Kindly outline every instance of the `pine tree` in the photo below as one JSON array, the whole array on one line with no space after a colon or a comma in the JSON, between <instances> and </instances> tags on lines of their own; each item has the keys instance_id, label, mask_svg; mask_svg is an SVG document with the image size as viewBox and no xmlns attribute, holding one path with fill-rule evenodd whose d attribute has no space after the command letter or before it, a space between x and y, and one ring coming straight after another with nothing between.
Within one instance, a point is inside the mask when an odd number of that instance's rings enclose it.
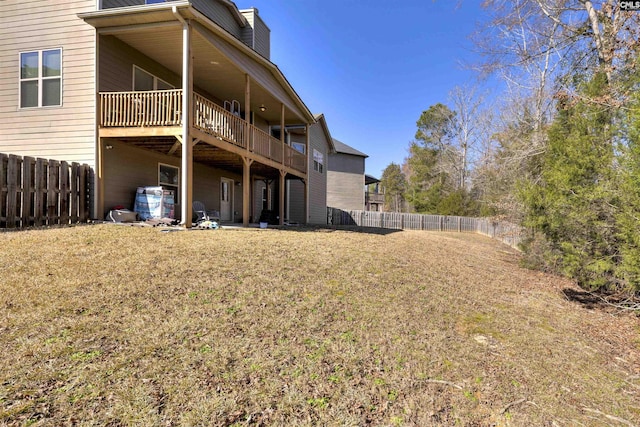
<instances>
[{"instance_id":1,"label":"pine tree","mask_svg":"<svg viewBox=\"0 0 640 427\"><path fill-rule=\"evenodd\" d=\"M620 261L617 246L617 233L615 215L618 202L614 176L614 150L612 134L613 117L611 108L579 99L560 99L557 117L548 132L548 148L542 160L540 182L530 181L522 185L520 193L526 208L525 224L544 236L549 245L544 256L547 262L568 276L576 279L584 287L594 289L610 286L615 280L617 265ZM582 85L583 99L594 99L607 88L606 75L598 74L589 82Z\"/></svg>"}]
</instances>

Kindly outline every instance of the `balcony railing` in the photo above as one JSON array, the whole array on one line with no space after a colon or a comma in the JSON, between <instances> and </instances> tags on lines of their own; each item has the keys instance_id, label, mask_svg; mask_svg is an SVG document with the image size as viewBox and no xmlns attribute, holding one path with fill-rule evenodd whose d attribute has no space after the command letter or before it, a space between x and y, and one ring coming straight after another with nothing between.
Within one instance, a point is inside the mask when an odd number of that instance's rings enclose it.
<instances>
[{"instance_id":1,"label":"balcony railing","mask_svg":"<svg viewBox=\"0 0 640 427\"><path fill-rule=\"evenodd\" d=\"M249 124L240 117L230 113L220 106L198 94L194 94L193 127L207 134L299 171L306 173L306 156L287 145L263 131ZM177 126L182 124L181 108L182 104L182 90L118 92L110 92L100 93L100 127L117 127L127 128L134 127Z\"/></svg>"},{"instance_id":2,"label":"balcony railing","mask_svg":"<svg viewBox=\"0 0 640 427\"><path fill-rule=\"evenodd\" d=\"M101 127L139 127L162 126L180 126L181 120L182 90L167 90L165 91L155 91L113 92L100 93Z\"/></svg>"},{"instance_id":3,"label":"balcony railing","mask_svg":"<svg viewBox=\"0 0 640 427\"><path fill-rule=\"evenodd\" d=\"M368 203L384 203L385 199L385 195L382 193L376 193L366 192L365 195L365 202Z\"/></svg>"}]
</instances>

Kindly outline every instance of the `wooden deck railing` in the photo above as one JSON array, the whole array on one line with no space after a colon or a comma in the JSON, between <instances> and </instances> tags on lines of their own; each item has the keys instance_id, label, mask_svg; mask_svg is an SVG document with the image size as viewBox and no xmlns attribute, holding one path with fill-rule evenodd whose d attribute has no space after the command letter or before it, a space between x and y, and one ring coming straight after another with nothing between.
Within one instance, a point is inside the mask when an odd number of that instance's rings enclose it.
<instances>
[{"instance_id":1,"label":"wooden deck railing","mask_svg":"<svg viewBox=\"0 0 640 427\"><path fill-rule=\"evenodd\" d=\"M101 126L108 127L138 127L161 126L180 126L181 120L182 90L164 90L160 91L109 92L100 93Z\"/></svg>"},{"instance_id":2,"label":"wooden deck railing","mask_svg":"<svg viewBox=\"0 0 640 427\"><path fill-rule=\"evenodd\" d=\"M252 152L259 154L276 162L282 163L282 142L278 139L273 137L267 133L257 128L252 127L252 144L249 146Z\"/></svg>"},{"instance_id":3,"label":"wooden deck railing","mask_svg":"<svg viewBox=\"0 0 640 427\"><path fill-rule=\"evenodd\" d=\"M248 124L240 117L230 113L220 106L198 94L194 94L194 126L208 134L221 138L226 141L243 148L247 147L246 137Z\"/></svg>"},{"instance_id":4,"label":"wooden deck railing","mask_svg":"<svg viewBox=\"0 0 640 427\"><path fill-rule=\"evenodd\" d=\"M13 155L0 154L0 228L24 228L32 226L49 226L87 222L89 218L90 193L92 186L93 172L89 166L76 163Z\"/></svg>"},{"instance_id":5,"label":"wooden deck railing","mask_svg":"<svg viewBox=\"0 0 640 427\"><path fill-rule=\"evenodd\" d=\"M365 195L365 202L368 203L384 203L385 199L385 195L382 193L378 193L366 192Z\"/></svg>"},{"instance_id":6,"label":"wooden deck railing","mask_svg":"<svg viewBox=\"0 0 640 427\"><path fill-rule=\"evenodd\" d=\"M210 135L242 148L248 149L254 153L306 174L307 162L305 155L282 143L280 140L249 124L240 117L230 113L220 106L198 94L194 94L193 127ZM182 91L177 89L162 91L106 92L100 94L100 127L140 127L163 126L181 126Z\"/></svg>"},{"instance_id":7,"label":"wooden deck railing","mask_svg":"<svg viewBox=\"0 0 640 427\"><path fill-rule=\"evenodd\" d=\"M285 144L285 165L286 165L294 169L299 170L306 173L306 156L293 148Z\"/></svg>"}]
</instances>

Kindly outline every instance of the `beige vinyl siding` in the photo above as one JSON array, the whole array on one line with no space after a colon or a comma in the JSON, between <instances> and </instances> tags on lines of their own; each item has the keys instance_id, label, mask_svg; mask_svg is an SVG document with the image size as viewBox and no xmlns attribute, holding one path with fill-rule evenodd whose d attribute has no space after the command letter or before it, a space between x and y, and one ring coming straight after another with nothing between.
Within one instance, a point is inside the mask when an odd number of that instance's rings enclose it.
<instances>
[{"instance_id":1,"label":"beige vinyl siding","mask_svg":"<svg viewBox=\"0 0 640 427\"><path fill-rule=\"evenodd\" d=\"M364 157L338 153L329 156L329 166L327 169L327 206L347 210L364 210Z\"/></svg>"},{"instance_id":2,"label":"beige vinyl siding","mask_svg":"<svg viewBox=\"0 0 640 427\"><path fill-rule=\"evenodd\" d=\"M308 222L312 224L326 224L327 212L327 181L329 142L323 129L320 121L310 126L309 135L309 145L307 153L308 168L309 202ZM318 172L313 169L313 151L314 149L322 153L325 161L323 173Z\"/></svg>"},{"instance_id":3,"label":"beige vinyl siding","mask_svg":"<svg viewBox=\"0 0 640 427\"><path fill-rule=\"evenodd\" d=\"M104 151L105 210L103 217L113 206L122 205L129 209L133 209L136 187L158 185L158 163L166 164L177 167L181 167L180 158L165 155L155 152L134 147L112 140L107 140L102 143L112 145L112 149ZM220 210L220 180L221 176L239 181L241 176L205 166L194 162L193 181L193 200L202 201L209 210ZM234 190L234 210L242 212L242 199L241 186L239 195ZM176 206L176 216L179 216L180 206Z\"/></svg>"},{"instance_id":4,"label":"beige vinyl siding","mask_svg":"<svg viewBox=\"0 0 640 427\"><path fill-rule=\"evenodd\" d=\"M39 1L35 0L1 0L0 5L0 152L86 163L94 166L95 140L95 30L78 18L76 14L95 10L96 0ZM62 106L23 109L19 109L19 52L62 48Z\"/></svg>"}]
</instances>

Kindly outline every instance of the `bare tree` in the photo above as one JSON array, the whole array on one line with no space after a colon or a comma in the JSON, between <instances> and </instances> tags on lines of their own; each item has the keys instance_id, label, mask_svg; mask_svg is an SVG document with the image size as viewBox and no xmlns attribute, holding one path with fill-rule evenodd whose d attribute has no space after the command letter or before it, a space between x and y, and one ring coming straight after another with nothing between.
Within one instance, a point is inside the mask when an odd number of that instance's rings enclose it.
<instances>
[{"instance_id":1,"label":"bare tree","mask_svg":"<svg viewBox=\"0 0 640 427\"><path fill-rule=\"evenodd\" d=\"M454 121L453 130L454 134L453 139L455 143L454 148L456 156L452 156L456 162L453 166L457 176L459 176L458 187L464 189L468 187L469 170L472 159L479 147L482 139L482 109L483 97L478 95L476 86L470 87L466 87L456 86L449 94L450 101L454 107L455 115L452 120Z\"/></svg>"}]
</instances>

